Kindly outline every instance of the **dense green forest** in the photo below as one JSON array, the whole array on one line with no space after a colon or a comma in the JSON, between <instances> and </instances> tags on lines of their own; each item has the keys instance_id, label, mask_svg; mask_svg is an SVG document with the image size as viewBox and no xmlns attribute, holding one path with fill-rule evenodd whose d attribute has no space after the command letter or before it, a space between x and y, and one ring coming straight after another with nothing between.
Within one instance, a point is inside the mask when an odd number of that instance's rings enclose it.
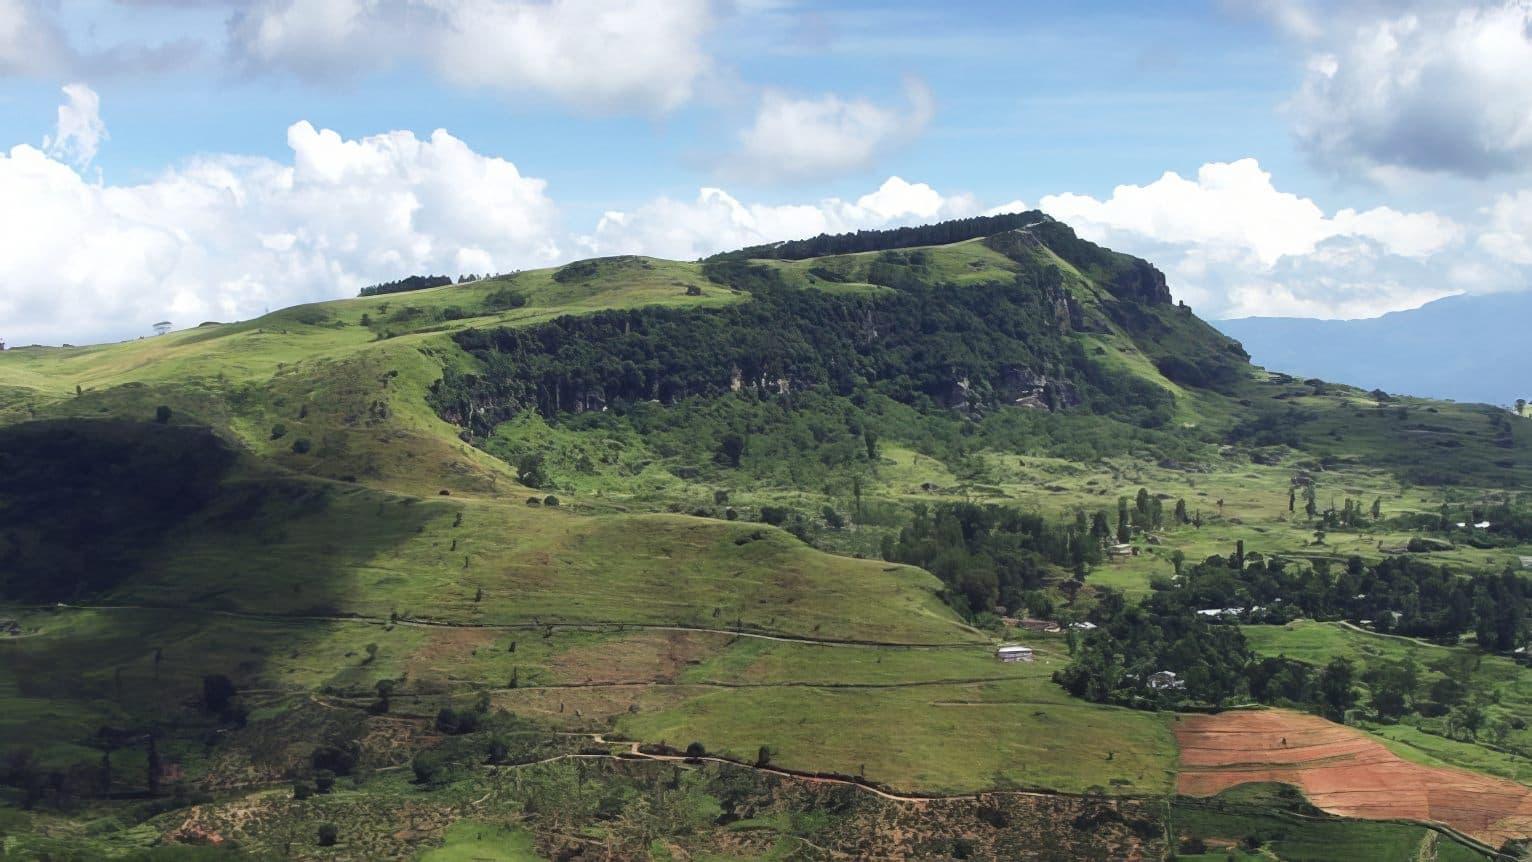
<instances>
[{"instance_id":1,"label":"dense green forest","mask_svg":"<svg viewBox=\"0 0 1532 862\"><path fill-rule=\"evenodd\" d=\"M977 419L1019 400L1047 410L1078 410L1145 428L1165 426L1175 406L1169 393L1137 376L1102 364L1060 330L1057 270L1023 272L1011 283L971 287L906 285L885 294L847 295L785 288L763 267L753 266L727 276L753 293L752 301L721 308L689 311L655 307L564 318L526 329L465 330L454 337L482 366L474 372L449 371L432 391L431 400L442 416L481 437L522 410L534 409L546 417L605 410L625 416L651 400L670 405L734 394L782 397L806 391L862 400L882 396L925 413L959 411Z\"/></svg>"}]
</instances>

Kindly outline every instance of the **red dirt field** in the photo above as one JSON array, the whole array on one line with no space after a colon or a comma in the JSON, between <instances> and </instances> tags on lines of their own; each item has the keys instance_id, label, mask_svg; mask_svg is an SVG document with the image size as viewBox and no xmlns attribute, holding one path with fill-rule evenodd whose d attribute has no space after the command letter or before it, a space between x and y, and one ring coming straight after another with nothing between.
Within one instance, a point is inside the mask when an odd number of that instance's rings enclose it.
<instances>
[{"instance_id":1,"label":"red dirt field","mask_svg":"<svg viewBox=\"0 0 1532 862\"><path fill-rule=\"evenodd\" d=\"M1177 792L1192 796L1209 796L1242 783L1276 781L1298 786L1316 807L1337 815L1366 819L1401 819L1437 822L1498 848L1507 839L1532 836L1532 788L1511 781L1462 770L1420 765L1401 759L1382 744L1357 730L1310 715L1282 710L1228 712L1216 715L1181 716L1173 727L1181 750Z\"/></svg>"}]
</instances>

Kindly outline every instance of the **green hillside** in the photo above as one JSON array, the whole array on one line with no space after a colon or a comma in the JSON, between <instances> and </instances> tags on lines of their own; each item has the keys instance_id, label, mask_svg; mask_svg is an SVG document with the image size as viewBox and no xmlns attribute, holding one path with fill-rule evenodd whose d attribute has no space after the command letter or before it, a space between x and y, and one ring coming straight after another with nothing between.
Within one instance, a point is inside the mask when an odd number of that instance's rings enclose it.
<instances>
[{"instance_id":1,"label":"green hillside","mask_svg":"<svg viewBox=\"0 0 1532 862\"><path fill-rule=\"evenodd\" d=\"M308 305L119 344L0 351L0 858L179 858L186 854L374 858L481 858L479 825L529 859L600 843L622 858L795 858L809 846L855 856L865 837L897 819L914 857L949 858L942 822L972 822L975 853L1049 842L1085 855L1162 857L1173 826L1201 817L1222 837L1229 817L1172 799L1177 771L1173 710L1211 704L1125 698L1123 669L1097 697L1058 684L1133 620L1181 619L1197 597L1237 593L1248 554L1324 580L1404 554L1461 579L1470 606L1531 551L1532 424L1489 406L1426 401L1268 373L1172 297L1150 263L1094 246L1038 212L749 248L695 263L617 256L452 285ZM1441 761L1523 780L1532 736L1461 740L1430 720L1362 725ZM1511 657L1530 627L1519 617L1509 643L1449 647L1484 659L1473 685L1507 723L1530 671ZM1351 630L1242 621L1252 653L1324 664ZM1329 819L1270 846L1306 859L1352 821ZM1102 634L1018 630L1016 617L1099 624ZM1001 640L1033 646L1033 663L995 662ZM1428 830L1399 827L1388 838L1416 848ZM316 845L319 823L338 825L335 848ZM1181 632L1151 647L1175 663ZM1314 607L1337 620L1352 610L1338 602ZM1439 854L1478 852L1442 837ZM1436 625L1427 594L1417 624ZM1193 620L1193 642L1217 626Z\"/></svg>"}]
</instances>

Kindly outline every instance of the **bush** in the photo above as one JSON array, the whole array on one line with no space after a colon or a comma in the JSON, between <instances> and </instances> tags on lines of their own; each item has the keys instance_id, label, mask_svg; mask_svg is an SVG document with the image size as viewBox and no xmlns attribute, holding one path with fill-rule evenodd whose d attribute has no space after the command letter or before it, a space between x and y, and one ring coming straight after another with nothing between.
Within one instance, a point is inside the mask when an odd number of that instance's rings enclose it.
<instances>
[{"instance_id":1,"label":"bush","mask_svg":"<svg viewBox=\"0 0 1532 862\"><path fill-rule=\"evenodd\" d=\"M458 711L450 708L442 708L438 713L435 724L437 731L451 735L458 735L472 733L478 729L479 715L471 710Z\"/></svg>"},{"instance_id":2,"label":"bush","mask_svg":"<svg viewBox=\"0 0 1532 862\"><path fill-rule=\"evenodd\" d=\"M790 509L784 507L772 505L766 505L761 507L760 514L760 520L765 523L775 526L780 526L786 522L790 517L792 513Z\"/></svg>"},{"instance_id":3,"label":"bush","mask_svg":"<svg viewBox=\"0 0 1532 862\"><path fill-rule=\"evenodd\" d=\"M335 845L338 839L338 827L332 823L322 823L317 830L317 842L319 846L329 847Z\"/></svg>"},{"instance_id":4,"label":"bush","mask_svg":"<svg viewBox=\"0 0 1532 862\"><path fill-rule=\"evenodd\" d=\"M543 500L543 505L551 507L556 507L560 505L560 499L553 495L548 495Z\"/></svg>"},{"instance_id":5,"label":"bush","mask_svg":"<svg viewBox=\"0 0 1532 862\"><path fill-rule=\"evenodd\" d=\"M158 405L155 411L155 421L160 424L167 424L171 418L172 414L171 408L165 405Z\"/></svg>"},{"instance_id":6,"label":"bush","mask_svg":"<svg viewBox=\"0 0 1532 862\"><path fill-rule=\"evenodd\" d=\"M221 714L227 710L235 694L235 687L233 683L227 676L220 674L211 674L203 677L202 683L204 708L209 712Z\"/></svg>"},{"instance_id":7,"label":"bush","mask_svg":"<svg viewBox=\"0 0 1532 862\"><path fill-rule=\"evenodd\" d=\"M542 506L542 500L534 496L528 498L526 502L527 506Z\"/></svg>"},{"instance_id":8,"label":"bush","mask_svg":"<svg viewBox=\"0 0 1532 862\"><path fill-rule=\"evenodd\" d=\"M438 752L427 750L418 753L414 756L411 766L417 783L424 784L435 784L443 778L445 763L442 757Z\"/></svg>"},{"instance_id":9,"label":"bush","mask_svg":"<svg viewBox=\"0 0 1532 862\"><path fill-rule=\"evenodd\" d=\"M317 771L327 771L335 775L350 775L355 768L359 754L359 747L354 742L344 747L329 745L320 746L311 754L311 766Z\"/></svg>"},{"instance_id":10,"label":"bush","mask_svg":"<svg viewBox=\"0 0 1532 862\"><path fill-rule=\"evenodd\" d=\"M293 799L301 801L307 799L312 795L313 791L309 785L300 781L294 783L293 790Z\"/></svg>"},{"instance_id":11,"label":"bush","mask_svg":"<svg viewBox=\"0 0 1532 862\"><path fill-rule=\"evenodd\" d=\"M287 430L284 424L278 423L273 425L270 432L270 439L276 440L281 438L287 434Z\"/></svg>"},{"instance_id":12,"label":"bush","mask_svg":"<svg viewBox=\"0 0 1532 862\"><path fill-rule=\"evenodd\" d=\"M299 438L292 443L291 447L291 451L295 454L301 455L306 454L311 450L312 446L311 441L306 438Z\"/></svg>"},{"instance_id":13,"label":"bush","mask_svg":"<svg viewBox=\"0 0 1532 862\"><path fill-rule=\"evenodd\" d=\"M485 299L484 304L485 310L493 312L520 308L526 305L528 299L520 293L509 288L502 288L492 293Z\"/></svg>"},{"instance_id":14,"label":"bush","mask_svg":"<svg viewBox=\"0 0 1532 862\"><path fill-rule=\"evenodd\" d=\"M704 745L697 741L693 741L687 747L685 751L686 756L690 757L699 758L705 756L707 752Z\"/></svg>"},{"instance_id":15,"label":"bush","mask_svg":"<svg viewBox=\"0 0 1532 862\"><path fill-rule=\"evenodd\" d=\"M315 788L321 794L328 794L333 790L336 778L336 774L328 770L317 770L314 776Z\"/></svg>"}]
</instances>

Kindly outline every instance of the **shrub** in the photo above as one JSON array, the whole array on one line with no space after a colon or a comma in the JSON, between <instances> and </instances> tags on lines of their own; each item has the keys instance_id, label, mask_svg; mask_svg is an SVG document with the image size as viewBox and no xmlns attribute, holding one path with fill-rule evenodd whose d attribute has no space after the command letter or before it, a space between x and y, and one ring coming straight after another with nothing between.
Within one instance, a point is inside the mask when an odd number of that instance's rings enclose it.
<instances>
[{"instance_id":1,"label":"shrub","mask_svg":"<svg viewBox=\"0 0 1532 862\"><path fill-rule=\"evenodd\" d=\"M211 674L203 677L202 683L204 708L208 711L214 713L222 713L227 710L235 694L235 687L233 683L227 676L220 674Z\"/></svg>"},{"instance_id":2,"label":"shrub","mask_svg":"<svg viewBox=\"0 0 1532 862\"><path fill-rule=\"evenodd\" d=\"M784 507L772 505L766 505L761 507L760 514L760 520L765 523L775 526L779 526L785 523L790 517L792 513L790 509Z\"/></svg>"},{"instance_id":3,"label":"shrub","mask_svg":"<svg viewBox=\"0 0 1532 862\"><path fill-rule=\"evenodd\" d=\"M560 505L560 499L553 495L548 495L543 500L543 505L551 507L556 507Z\"/></svg>"},{"instance_id":4,"label":"shrub","mask_svg":"<svg viewBox=\"0 0 1532 862\"><path fill-rule=\"evenodd\" d=\"M293 790L293 799L301 801L307 799L312 795L313 790L309 785L300 781L294 783Z\"/></svg>"},{"instance_id":5,"label":"shrub","mask_svg":"<svg viewBox=\"0 0 1532 862\"><path fill-rule=\"evenodd\" d=\"M295 454L301 455L306 454L311 450L312 446L311 441L306 438L299 438L292 443L291 447L291 451Z\"/></svg>"},{"instance_id":6,"label":"shrub","mask_svg":"<svg viewBox=\"0 0 1532 862\"><path fill-rule=\"evenodd\" d=\"M687 747L685 751L686 756L695 758L705 756L707 752L704 745L697 741L693 741Z\"/></svg>"},{"instance_id":7,"label":"shrub","mask_svg":"<svg viewBox=\"0 0 1532 862\"><path fill-rule=\"evenodd\" d=\"M155 411L155 421L160 424L167 424L171 418L172 414L171 408L165 405L158 405Z\"/></svg>"},{"instance_id":8,"label":"shrub","mask_svg":"<svg viewBox=\"0 0 1532 862\"><path fill-rule=\"evenodd\" d=\"M527 301L526 297L511 288L501 288L488 295L484 301L484 306L486 310L493 312L520 308L526 305Z\"/></svg>"},{"instance_id":9,"label":"shrub","mask_svg":"<svg viewBox=\"0 0 1532 862\"><path fill-rule=\"evenodd\" d=\"M332 823L322 823L317 830L317 842L319 846L329 847L335 845L338 839L338 827Z\"/></svg>"},{"instance_id":10,"label":"shrub","mask_svg":"<svg viewBox=\"0 0 1532 862\"><path fill-rule=\"evenodd\" d=\"M441 755L435 751L427 750L418 753L414 756L411 766L417 783L424 784L433 784L439 781L443 776L445 763Z\"/></svg>"},{"instance_id":11,"label":"shrub","mask_svg":"<svg viewBox=\"0 0 1532 862\"><path fill-rule=\"evenodd\" d=\"M527 506L542 506L542 500L534 496L528 498L526 502Z\"/></svg>"},{"instance_id":12,"label":"shrub","mask_svg":"<svg viewBox=\"0 0 1532 862\"><path fill-rule=\"evenodd\" d=\"M281 423L273 425L270 432L270 439L275 440L281 438L287 434L287 429L285 425Z\"/></svg>"},{"instance_id":13,"label":"shrub","mask_svg":"<svg viewBox=\"0 0 1532 862\"><path fill-rule=\"evenodd\" d=\"M335 773L328 770L317 770L314 775L315 787L318 792L322 794L327 794L332 791L335 783L336 777Z\"/></svg>"}]
</instances>

